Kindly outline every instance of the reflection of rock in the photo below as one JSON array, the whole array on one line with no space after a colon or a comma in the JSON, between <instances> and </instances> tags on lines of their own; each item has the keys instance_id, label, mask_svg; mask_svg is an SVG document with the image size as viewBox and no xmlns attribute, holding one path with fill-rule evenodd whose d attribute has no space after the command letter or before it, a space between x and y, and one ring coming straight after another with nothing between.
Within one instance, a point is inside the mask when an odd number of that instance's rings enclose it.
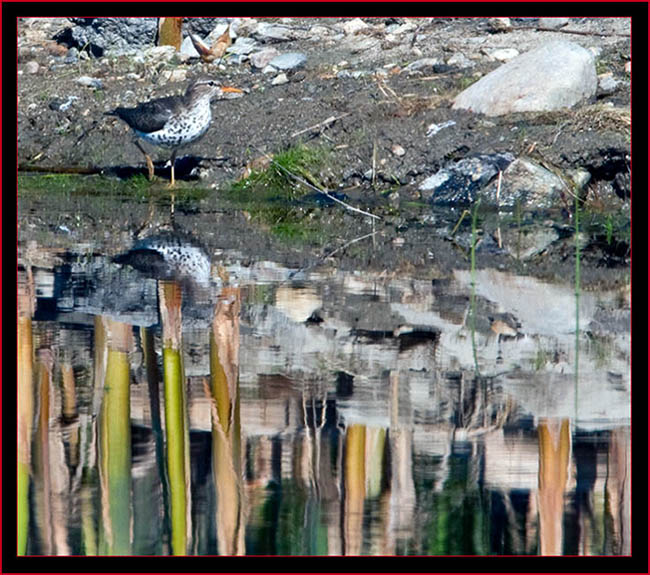
<instances>
[{"instance_id":1,"label":"reflection of rock","mask_svg":"<svg viewBox=\"0 0 650 575\"><path fill-rule=\"evenodd\" d=\"M276 296L275 303L276 307L282 311L291 319L296 322L301 323L307 321L317 309L321 308L322 302L317 293L313 288L299 287L279 287L276 291Z\"/></svg>"}]
</instances>

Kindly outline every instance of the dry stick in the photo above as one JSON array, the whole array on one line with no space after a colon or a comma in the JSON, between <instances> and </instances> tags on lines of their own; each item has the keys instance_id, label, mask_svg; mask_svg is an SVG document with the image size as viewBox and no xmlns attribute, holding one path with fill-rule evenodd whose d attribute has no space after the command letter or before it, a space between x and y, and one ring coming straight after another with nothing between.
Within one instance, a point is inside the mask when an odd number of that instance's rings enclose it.
<instances>
[{"instance_id":1,"label":"dry stick","mask_svg":"<svg viewBox=\"0 0 650 575\"><path fill-rule=\"evenodd\" d=\"M331 256L357 242L372 236L374 241L374 237L377 232L378 231L374 231L359 237L351 240L342 245L330 252L324 255L319 258L313 263L305 267L303 267L290 273L288 277L291 278L298 274L314 267ZM374 226L374 220L373 223Z\"/></svg>"},{"instance_id":2,"label":"dry stick","mask_svg":"<svg viewBox=\"0 0 650 575\"><path fill-rule=\"evenodd\" d=\"M530 26L524 26L522 27L517 27L516 30L532 30L539 31L556 32L568 34L572 34L590 36L617 37L630 37L630 34L609 33L595 32L585 31L566 29L556 29L544 27Z\"/></svg>"},{"instance_id":3,"label":"dry stick","mask_svg":"<svg viewBox=\"0 0 650 575\"><path fill-rule=\"evenodd\" d=\"M350 113L346 113L339 116L330 116L325 120L319 123L299 131L292 134L291 133L291 137L295 137L309 131L319 128L324 127L352 114Z\"/></svg>"},{"instance_id":4,"label":"dry stick","mask_svg":"<svg viewBox=\"0 0 650 575\"><path fill-rule=\"evenodd\" d=\"M292 178L309 188L321 193L333 201L342 205L349 210L376 219L381 219L381 217L359 209L352 206L333 196L326 191L321 189L292 173L266 153L255 146L252 146L256 149L274 164Z\"/></svg>"}]
</instances>

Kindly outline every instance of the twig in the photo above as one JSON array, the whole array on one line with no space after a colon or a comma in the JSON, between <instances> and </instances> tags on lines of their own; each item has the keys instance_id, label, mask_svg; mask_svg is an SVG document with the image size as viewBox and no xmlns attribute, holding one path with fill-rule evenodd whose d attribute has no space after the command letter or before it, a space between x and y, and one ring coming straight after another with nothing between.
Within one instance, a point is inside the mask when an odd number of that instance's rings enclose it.
<instances>
[{"instance_id":1,"label":"twig","mask_svg":"<svg viewBox=\"0 0 650 575\"><path fill-rule=\"evenodd\" d=\"M532 26L523 26L521 27L517 27L516 30L532 30L539 31L556 32L568 34L572 34L590 36L613 37L630 37L630 34L611 33L597 32L585 31L566 29L555 29L546 27Z\"/></svg>"},{"instance_id":2,"label":"twig","mask_svg":"<svg viewBox=\"0 0 650 575\"><path fill-rule=\"evenodd\" d=\"M336 121L351 115L351 113L346 113L339 116L330 116L325 120L319 123L299 131L292 134L291 133L291 137L295 137L309 131L319 128L324 127L335 122Z\"/></svg>"},{"instance_id":3,"label":"twig","mask_svg":"<svg viewBox=\"0 0 650 575\"><path fill-rule=\"evenodd\" d=\"M340 246L332 251L324 255L319 258L313 263L307 266L294 271L289 274L289 279L300 273L310 269L342 250L357 242L361 241L367 238L372 236L374 242L374 237L377 232L378 231L374 231L359 237L353 239Z\"/></svg>"},{"instance_id":4,"label":"twig","mask_svg":"<svg viewBox=\"0 0 650 575\"><path fill-rule=\"evenodd\" d=\"M255 146L252 146L266 157L277 167L283 171L292 178L305 186L318 192L324 195L335 202L341 204L348 210L376 219L381 219L381 217L359 209L352 206L330 194L326 191L310 183L289 171L266 153Z\"/></svg>"}]
</instances>

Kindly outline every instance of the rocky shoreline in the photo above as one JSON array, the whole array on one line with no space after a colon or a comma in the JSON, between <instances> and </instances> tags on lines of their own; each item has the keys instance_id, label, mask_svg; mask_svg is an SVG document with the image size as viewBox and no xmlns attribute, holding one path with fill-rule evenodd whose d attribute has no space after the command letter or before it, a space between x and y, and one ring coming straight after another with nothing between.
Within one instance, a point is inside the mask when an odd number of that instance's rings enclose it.
<instances>
[{"instance_id":1,"label":"rocky shoreline","mask_svg":"<svg viewBox=\"0 0 650 575\"><path fill-rule=\"evenodd\" d=\"M177 177L219 195L222 188L241 178L255 161L301 144L328 148L328 165L315 176L331 191L340 193L359 206L371 206L381 214L400 212L409 202L461 209L480 199L501 209L557 209L569 227L575 194L605 222L614 219L624 245L606 265L616 267L629 264L630 154L630 23L627 19L599 18L542 19L364 18L185 19L182 49L155 45L157 19L31 19L18 22L18 170L48 170L54 167L120 176L146 173L143 158L131 142L127 127L103 114L113 108L183 91L190 80L204 74L245 90L243 97L213 103L215 121L205 137L182 153L192 160L177 164ZM535 88L533 99L516 94L509 108L504 103L514 79L500 79L502 89L487 85L490 108L467 98L491 77L510 67L526 86L532 73L548 65L573 71L557 75L560 88L547 92L570 99L539 103L536 98L547 86ZM197 56L187 31L210 43L229 30L232 38L225 57L207 63ZM164 154L155 154L157 173L167 178ZM530 55L550 48L555 47L539 64ZM551 234L541 251L566 234Z\"/></svg>"}]
</instances>

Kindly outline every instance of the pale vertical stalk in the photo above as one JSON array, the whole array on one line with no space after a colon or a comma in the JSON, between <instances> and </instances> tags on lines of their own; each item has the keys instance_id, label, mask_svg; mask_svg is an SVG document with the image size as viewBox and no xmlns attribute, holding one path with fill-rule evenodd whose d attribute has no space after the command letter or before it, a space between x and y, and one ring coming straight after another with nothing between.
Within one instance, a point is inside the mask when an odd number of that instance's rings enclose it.
<instances>
[{"instance_id":1,"label":"pale vertical stalk","mask_svg":"<svg viewBox=\"0 0 650 575\"><path fill-rule=\"evenodd\" d=\"M17 400L18 404L17 459L17 555L24 555L27 549L29 526L29 490L31 470L31 441L34 413L34 404L33 369L34 362L32 328L32 301L28 279L19 274L17 303L18 309L17 336Z\"/></svg>"},{"instance_id":2,"label":"pale vertical stalk","mask_svg":"<svg viewBox=\"0 0 650 575\"><path fill-rule=\"evenodd\" d=\"M130 383L129 354L133 348L132 328L128 325L105 318L103 322L106 336L106 370L104 380L104 395L101 407L99 429L100 478L102 492L102 537L100 543L99 554L118 555L130 555L132 551L131 466Z\"/></svg>"},{"instance_id":3,"label":"pale vertical stalk","mask_svg":"<svg viewBox=\"0 0 650 575\"><path fill-rule=\"evenodd\" d=\"M211 384L209 392L211 396L212 410L212 459L215 488L218 553L224 555L243 555L245 551L245 521L242 480L242 461L239 392L239 316L241 305L241 296L239 288L225 287L219 297L215 310L210 340L210 362Z\"/></svg>"},{"instance_id":4,"label":"pale vertical stalk","mask_svg":"<svg viewBox=\"0 0 650 575\"><path fill-rule=\"evenodd\" d=\"M365 445L366 429L364 425L355 424L348 427L345 448L345 494L344 533L345 555L360 555L362 546L363 515L365 492Z\"/></svg>"},{"instance_id":5,"label":"pale vertical stalk","mask_svg":"<svg viewBox=\"0 0 650 575\"><path fill-rule=\"evenodd\" d=\"M177 555L186 555L190 547L191 525L191 496L190 489L189 428L187 402L187 393L183 366L181 340L181 307L182 295L180 286L175 282L161 281L158 286L160 311L163 334L163 371L165 406L165 427L167 450L167 467L170 491L172 538L172 554Z\"/></svg>"},{"instance_id":6,"label":"pale vertical stalk","mask_svg":"<svg viewBox=\"0 0 650 575\"><path fill-rule=\"evenodd\" d=\"M569 420L553 420L541 419L538 426L539 448L539 481L538 498L539 520L539 551L541 555L562 555L563 547L563 528L564 494L567 486L570 458L571 444Z\"/></svg>"}]
</instances>

